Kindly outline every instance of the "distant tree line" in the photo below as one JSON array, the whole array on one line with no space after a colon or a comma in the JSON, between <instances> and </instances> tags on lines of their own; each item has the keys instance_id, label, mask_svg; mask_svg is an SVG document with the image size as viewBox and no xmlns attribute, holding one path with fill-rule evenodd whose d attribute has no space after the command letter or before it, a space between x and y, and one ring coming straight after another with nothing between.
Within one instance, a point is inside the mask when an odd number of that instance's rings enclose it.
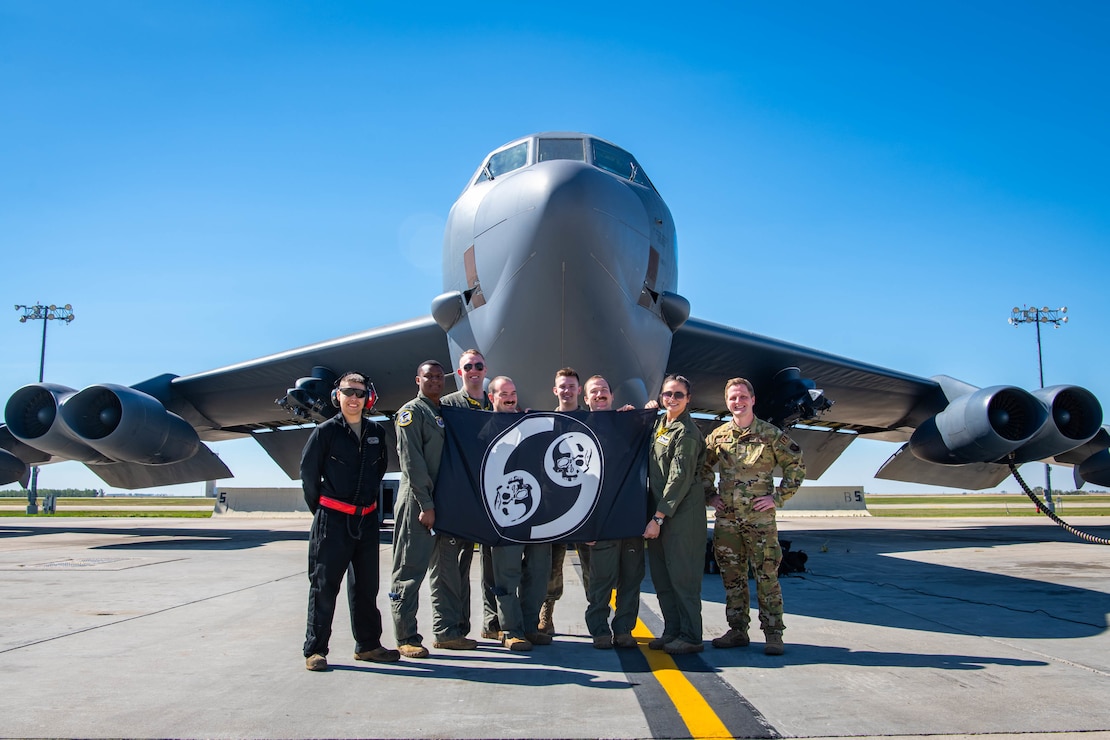
<instances>
[{"instance_id":1,"label":"distant tree line","mask_svg":"<svg viewBox=\"0 0 1110 740\"><path fill-rule=\"evenodd\" d=\"M77 498L96 497L103 497L105 494L103 489L47 489L39 488L37 492L38 496L43 497L50 495L57 497ZM27 490L5 490L0 492L0 497L11 498L27 498Z\"/></svg>"}]
</instances>

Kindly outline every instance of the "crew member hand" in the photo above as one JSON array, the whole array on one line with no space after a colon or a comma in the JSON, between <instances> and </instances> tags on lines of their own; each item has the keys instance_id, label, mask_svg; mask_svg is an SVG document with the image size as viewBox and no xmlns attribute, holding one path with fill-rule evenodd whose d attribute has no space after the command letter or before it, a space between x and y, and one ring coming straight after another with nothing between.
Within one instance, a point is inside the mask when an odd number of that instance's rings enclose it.
<instances>
[{"instance_id":1,"label":"crew member hand","mask_svg":"<svg viewBox=\"0 0 1110 740\"><path fill-rule=\"evenodd\" d=\"M435 516L435 509L430 509L425 511L421 511L418 517L419 523L430 530L434 528Z\"/></svg>"},{"instance_id":2,"label":"crew member hand","mask_svg":"<svg viewBox=\"0 0 1110 740\"><path fill-rule=\"evenodd\" d=\"M717 513L723 513L725 509L726 505L720 494L716 494L709 499L709 504L713 506Z\"/></svg>"},{"instance_id":3,"label":"crew member hand","mask_svg":"<svg viewBox=\"0 0 1110 740\"><path fill-rule=\"evenodd\" d=\"M661 528L654 520L649 520L645 528L643 535L644 539L655 539L659 537Z\"/></svg>"},{"instance_id":4,"label":"crew member hand","mask_svg":"<svg viewBox=\"0 0 1110 740\"><path fill-rule=\"evenodd\" d=\"M753 500L752 507L755 511L763 512L775 509L775 504L773 494L769 494L757 497Z\"/></svg>"}]
</instances>

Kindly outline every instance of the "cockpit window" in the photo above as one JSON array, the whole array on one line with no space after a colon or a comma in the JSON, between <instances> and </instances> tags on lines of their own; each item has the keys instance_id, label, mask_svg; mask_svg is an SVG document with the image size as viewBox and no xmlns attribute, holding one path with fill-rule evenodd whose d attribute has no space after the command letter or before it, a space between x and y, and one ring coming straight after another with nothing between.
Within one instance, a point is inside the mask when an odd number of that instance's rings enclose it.
<instances>
[{"instance_id":1,"label":"cockpit window","mask_svg":"<svg viewBox=\"0 0 1110 740\"><path fill-rule=\"evenodd\" d=\"M569 160L584 161L585 157L582 138L540 138L538 144L537 162L560 159Z\"/></svg>"},{"instance_id":2,"label":"cockpit window","mask_svg":"<svg viewBox=\"0 0 1110 740\"><path fill-rule=\"evenodd\" d=\"M504 174L523 167L528 164L528 142L526 141L509 148L493 154L478 176L477 181L492 179Z\"/></svg>"},{"instance_id":3,"label":"cockpit window","mask_svg":"<svg viewBox=\"0 0 1110 740\"><path fill-rule=\"evenodd\" d=\"M635 182L644 186L654 189L652 184L631 154L606 142L594 139L592 143L593 155L593 163L597 166L618 176Z\"/></svg>"}]
</instances>

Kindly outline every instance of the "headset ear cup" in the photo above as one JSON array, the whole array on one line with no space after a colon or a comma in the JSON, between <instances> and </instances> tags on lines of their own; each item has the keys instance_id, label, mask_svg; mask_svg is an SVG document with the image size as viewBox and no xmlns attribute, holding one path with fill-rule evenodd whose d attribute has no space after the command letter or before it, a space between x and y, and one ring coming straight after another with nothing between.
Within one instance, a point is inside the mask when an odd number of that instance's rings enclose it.
<instances>
[{"instance_id":1,"label":"headset ear cup","mask_svg":"<svg viewBox=\"0 0 1110 740\"><path fill-rule=\"evenodd\" d=\"M333 407L338 408L340 407L338 396L338 390L334 388L331 392L331 403Z\"/></svg>"}]
</instances>

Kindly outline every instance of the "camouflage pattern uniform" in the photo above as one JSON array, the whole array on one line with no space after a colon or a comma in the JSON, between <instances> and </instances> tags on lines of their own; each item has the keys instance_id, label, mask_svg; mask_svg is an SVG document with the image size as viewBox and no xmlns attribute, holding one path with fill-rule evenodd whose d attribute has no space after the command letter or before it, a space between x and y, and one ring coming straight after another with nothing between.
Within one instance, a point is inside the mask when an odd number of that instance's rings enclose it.
<instances>
[{"instance_id":1,"label":"camouflage pattern uniform","mask_svg":"<svg viewBox=\"0 0 1110 740\"><path fill-rule=\"evenodd\" d=\"M646 540L651 575L664 621L663 640L668 641L675 639L700 645L703 639L701 588L703 576L706 529L706 483L703 479L706 461L706 441L687 412L669 424L662 414L656 423L649 460L649 483L651 506L648 515L659 510L665 517L658 538Z\"/></svg>"},{"instance_id":2,"label":"camouflage pattern uniform","mask_svg":"<svg viewBox=\"0 0 1110 740\"><path fill-rule=\"evenodd\" d=\"M782 596L777 574L782 555L777 532L775 510L756 511L752 505L756 497L772 494L778 508L797 491L806 474L800 447L778 428L756 418L748 429L740 429L731 420L713 430L707 437L707 467L716 467L720 475L719 492L725 508L717 513L714 531L714 549L726 594L726 616L729 626L747 633L750 621L748 574L749 561L756 578L756 589L761 627L765 633L781 633L784 628ZM776 467L781 468L783 477L779 488L775 487L773 473Z\"/></svg>"},{"instance_id":3,"label":"camouflage pattern uniform","mask_svg":"<svg viewBox=\"0 0 1110 740\"><path fill-rule=\"evenodd\" d=\"M473 547L465 548L460 540L449 535L434 535L417 520L421 512L434 508L433 493L439 470L445 438L445 431L438 404L421 394L401 407L396 416L397 449L402 477L394 515L395 520L392 583L390 596L395 636L398 645L418 645L423 642L417 626L419 588L426 574L429 578L433 611L433 630L437 641L465 636L469 629L469 599L463 600L464 583L468 584Z\"/></svg>"}]
</instances>

